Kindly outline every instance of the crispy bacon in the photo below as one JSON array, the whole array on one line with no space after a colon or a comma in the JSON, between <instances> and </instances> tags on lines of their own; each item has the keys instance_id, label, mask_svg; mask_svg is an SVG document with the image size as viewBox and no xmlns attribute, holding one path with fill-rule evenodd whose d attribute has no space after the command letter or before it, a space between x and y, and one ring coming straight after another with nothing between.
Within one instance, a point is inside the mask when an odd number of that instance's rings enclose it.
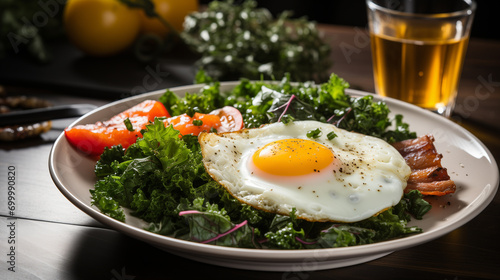
<instances>
[{"instance_id":1,"label":"crispy bacon","mask_svg":"<svg viewBox=\"0 0 500 280\"><path fill-rule=\"evenodd\" d=\"M400 153L404 158L411 169L411 173L405 191L408 192L415 189L420 191L424 195L429 195L440 196L455 192L456 188L454 181L450 179L446 168L442 167L441 163L442 155L438 153L433 143L435 139L432 135L425 135L415 139L411 139L395 143L393 145Z\"/></svg>"}]
</instances>

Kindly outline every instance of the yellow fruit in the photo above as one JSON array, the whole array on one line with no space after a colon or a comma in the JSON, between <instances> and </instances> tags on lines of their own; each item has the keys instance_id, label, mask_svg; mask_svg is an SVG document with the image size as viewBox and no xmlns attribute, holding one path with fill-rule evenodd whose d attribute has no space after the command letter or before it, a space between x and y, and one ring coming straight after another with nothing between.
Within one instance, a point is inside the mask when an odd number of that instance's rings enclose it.
<instances>
[{"instance_id":1,"label":"yellow fruit","mask_svg":"<svg viewBox=\"0 0 500 280\"><path fill-rule=\"evenodd\" d=\"M112 55L121 52L132 44L138 35L140 28L140 20L136 9L131 9L117 0L68 0L65 7L63 17L65 30L69 39L80 49L87 54L95 56L103 56Z\"/></svg>"},{"instance_id":2,"label":"yellow fruit","mask_svg":"<svg viewBox=\"0 0 500 280\"><path fill-rule=\"evenodd\" d=\"M181 32L183 29L183 25L184 19L189 13L198 11L199 5L197 0L153 0L155 7L155 11L174 28L177 32ZM141 22L141 33L152 33L162 37L166 36L170 31L159 19L147 17L144 11L140 10L139 15Z\"/></svg>"}]
</instances>

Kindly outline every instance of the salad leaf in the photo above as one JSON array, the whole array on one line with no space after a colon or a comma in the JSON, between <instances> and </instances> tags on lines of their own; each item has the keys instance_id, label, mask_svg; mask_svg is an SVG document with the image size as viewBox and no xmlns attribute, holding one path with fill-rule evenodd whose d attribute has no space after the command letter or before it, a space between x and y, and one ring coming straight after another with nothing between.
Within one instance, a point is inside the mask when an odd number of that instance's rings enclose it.
<instances>
[{"instance_id":1,"label":"salad leaf","mask_svg":"<svg viewBox=\"0 0 500 280\"><path fill-rule=\"evenodd\" d=\"M254 242L253 233L254 229L249 226L246 220L238 224L233 224L228 216L224 214L224 211L213 210L206 212L202 212L195 210L181 212L178 214L186 218L190 230L188 235L185 239L197 242L232 247L254 248L257 246Z\"/></svg>"},{"instance_id":2,"label":"salad leaf","mask_svg":"<svg viewBox=\"0 0 500 280\"><path fill-rule=\"evenodd\" d=\"M299 249L303 248L302 243L298 240L304 236L304 229L298 230L295 229L292 222L288 222L285 226L281 227L276 231L271 231L265 234L266 239L266 246L273 249Z\"/></svg>"},{"instance_id":3,"label":"salad leaf","mask_svg":"<svg viewBox=\"0 0 500 280\"><path fill-rule=\"evenodd\" d=\"M177 97L169 89L160 97L159 101L162 102L172 116L181 115L185 113L192 117L196 112L201 113L208 113L216 109L223 107L224 99L219 90L220 84L218 81L201 88L199 93L186 93L184 98L181 99Z\"/></svg>"},{"instance_id":4,"label":"salad leaf","mask_svg":"<svg viewBox=\"0 0 500 280\"><path fill-rule=\"evenodd\" d=\"M154 123L146 126L148 129L141 141L137 142L146 154L152 152L161 163L163 170L167 171L188 160L191 151L187 148L185 143L179 138L180 133L171 126L168 126L165 130L165 126L163 122L156 119Z\"/></svg>"},{"instance_id":5,"label":"salad leaf","mask_svg":"<svg viewBox=\"0 0 500 280\"><path fill-rule=\"evenodd\" d=\"M285 115L299 120L315 120L314 113L312 105L302 101L294 95L289 96L285 95L281 95L276 99L275 99L269 111L274 114L270 121L273 122L280 122Z\"/></svg>"},{"instance_id":6,"label":"salad leaf","mask_svg":"<svg viewBox=\"0 0 500 280\"><path fill-rule=\"evenodd\" d=\"M412 216L419 220L423 218L423 217L432 207L429 202L427 202L424 198L424 197L420 192L416 190L413 190L408 193L405 194L401 204L405 206L404 212L410 213Z\"/></svg>"},{"instance_id":7,"label":"salad leaf","mask_svg":"<svg viewBox=\"0 0 500 280\"><path fill-rule=\"evenodd\" d=\"M327 248L344 247L372 243L373 238L375 234L374 230L363 228L347 225L340 224L336 224L322 231L321 232L319 238L313 242L308 242L305 247L310 249L315 248Z\"/></svg>"},{"instance_id":8,"label":"salad leaf","mask_svg":"<svg viewBox=\"0 0 500 280\"><path fill-rule=\"evenodd\" d=\"M131 145L124 154L117 148L106 150L96 166L100 166L95 175L105 175L105 177L97 182L95 188L91 193L94 205L98 206L105 213L117 216L114 212L117 205L129 207L140 217L147 221L154 222L161 222L164 216L173 215L173 211L178 207L179 200L184 197L193 199L197 194L193 188L193 182L210 180L209 176L200 176L200 174L206 174L203 167L199 150L192 150L188 148L188 143L192 146L192 140L188 137L180 139L178 131L169 126L165 127L162 121L156 119L154 123L146 126L143 138L139 138L135 144ZM107 170L106 174L101 170Z\"/></svg>"},{"instance_id":9,"label":"salad leaf","mask_svg":"<svg viewBox=\"0 0 500 280\"><path fill-rule=\"evenodd\" d=\"M412 217L419 219L431 208L418 191L407 193L399 204L375 216L360 222L347 224L333 223L317 223L296 219L294 210L287 216L266 212L242 203L229 194L224 187L212 179L203 166L201 150L196 135L180 135L172 126L166 126L162 120L156 119L142 131L143 136L125 150L120 145L106 149L95 166L95 174L99 179L91 191L92 203L104 213L123 222L125 218L123 207L129 208L134 215L150 223L146 230L183 239L220 245L253 248L296 249L328 248L368 244L421 232L420 228L407 226ZM159 98L170 110L171 115L200 112L204 113L228 105L235 106L242 114L246 127L256 127L269 122L311 119L332 123L342 128L358 131L390 141L412 138L413 134L400 115L390 120L388 107L383 102L374 102L371 95L356 97L348 96L345 92L348 84L333 73L327 83L318 85L313 82L293 83L287 75L280 81L271 82L243 80L229 92L221 92L219 82L206 78L200 73L200 79L213 82L202 86L198 93L188 93L181 99L168 90ZM331 133L318 131L310 133L312 138L315 133Z\"/></svg>"},{"instance_id":10,"label":"salad leaf","mask_svg":"<svg viewBox=\"0 0 500 280\"><path fill-rule=\"evenodd\" d=\"M108 176L96 182L94 189L90 191L92 198L92 204L98 207L103 213L108 215L111 217L120 221L125 221L125 217L122 206L125 204L125 201L119 199L123 196L123 186L120 181L120 177L116 176Z\"/></svg>"},{"instance_id":11,"label":"salad leaf","mask_svg":"<svg viewBox=\"0 0 500 280\"><path fill-rule=\"evenodd\" d=\"M354 225L363 228L367 228L372 229L376 231L373 241L380 241L394 238L404 236L410 234L423 232L420 228L412 227L406 227L408 220L401 219L397 214L393 213L394 208L390 208L376 216L371 217L367 219L353 224Z\"/></svg>"},{"instance_id":12,"label":"salad leaf","mask_svg":"<svg viewBox=\"0 0 500 280\"><path fill-rule=\"evenodd\" d=\"M281 81L277 82L251 81L243 78L238 85L229 92L220 92L218 82L207 84L198 94L187 94L184 98L164 103L167 108L171 105L172 111L178 114L197 111L207 113L210 109L201 110L200 108L208 108L230 106L237 108L242 114L246 128L258 127L264 124L279 121L287 122L291 120L314 120L333 123L338 127L350 131L354 131L383 139L390 143L416 137L415 133L410 131L408 124L404 123L402 115L396 115L393 119L389 117L390 110L384 102L375 102L372 95L353 97L344 92L350 85L336 74L331 74L328 82L317 85L313 82L292 83L290 76L285 74ZM159 100L172 100L171 93L167 91ZM197 75L204 76L206 72L199 72ZM214 78L207 77L202 79L210 80Z\"/></svg>"},{"instance_id":13,"label":"salad leaf","mask_svg":"<svg viewBox=\"0 0 500 280\"><path fill-rule=\"evenodd\" d=\"M103 154L101 155L94 168L94 171L97 177L103 177L107 175L116 174L116 163L122 159L125 153L125 149L120 145L117 145L110 148L105 147Z\"/></svg>"}]
</instances>

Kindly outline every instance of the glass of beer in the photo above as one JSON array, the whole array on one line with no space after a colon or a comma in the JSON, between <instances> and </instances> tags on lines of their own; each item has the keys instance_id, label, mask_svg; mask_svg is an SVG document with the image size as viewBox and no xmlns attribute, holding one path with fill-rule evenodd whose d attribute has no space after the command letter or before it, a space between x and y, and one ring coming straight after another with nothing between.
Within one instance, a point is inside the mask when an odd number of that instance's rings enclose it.
<instances>
[{"instance_id":1,"label":"glass of beer","mask_svg":"<svg viewBox=\"0 0 500 280\"><path fill-rule=\"evenodd\" d=\"M449 118L454 106L461 72L469 38L470 30L477 3L471 0L367 0L369 28L370 32L375 86L377 94L402 100L430 110Z\"/></svg>"}]
</instances>

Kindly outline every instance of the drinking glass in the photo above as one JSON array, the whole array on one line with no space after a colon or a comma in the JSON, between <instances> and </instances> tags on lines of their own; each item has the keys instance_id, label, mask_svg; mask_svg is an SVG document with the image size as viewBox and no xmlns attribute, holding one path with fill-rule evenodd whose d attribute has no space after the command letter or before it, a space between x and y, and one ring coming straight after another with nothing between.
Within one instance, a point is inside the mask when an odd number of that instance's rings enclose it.
<instances>
[{"instance_id":1,"label":"drinking glass","mask_svg":"<svg viewBox=\"0 0 500 280\"><path fill-rule=\"evenodd\" d=\"M369 29L370 33L375 85L376 92L380 95L394 98L408 102L435 112L446 117L450 117L454 106L463 63L467 47L476 4L473 0L367 0Z\"/></svg>"}]
</instances>

